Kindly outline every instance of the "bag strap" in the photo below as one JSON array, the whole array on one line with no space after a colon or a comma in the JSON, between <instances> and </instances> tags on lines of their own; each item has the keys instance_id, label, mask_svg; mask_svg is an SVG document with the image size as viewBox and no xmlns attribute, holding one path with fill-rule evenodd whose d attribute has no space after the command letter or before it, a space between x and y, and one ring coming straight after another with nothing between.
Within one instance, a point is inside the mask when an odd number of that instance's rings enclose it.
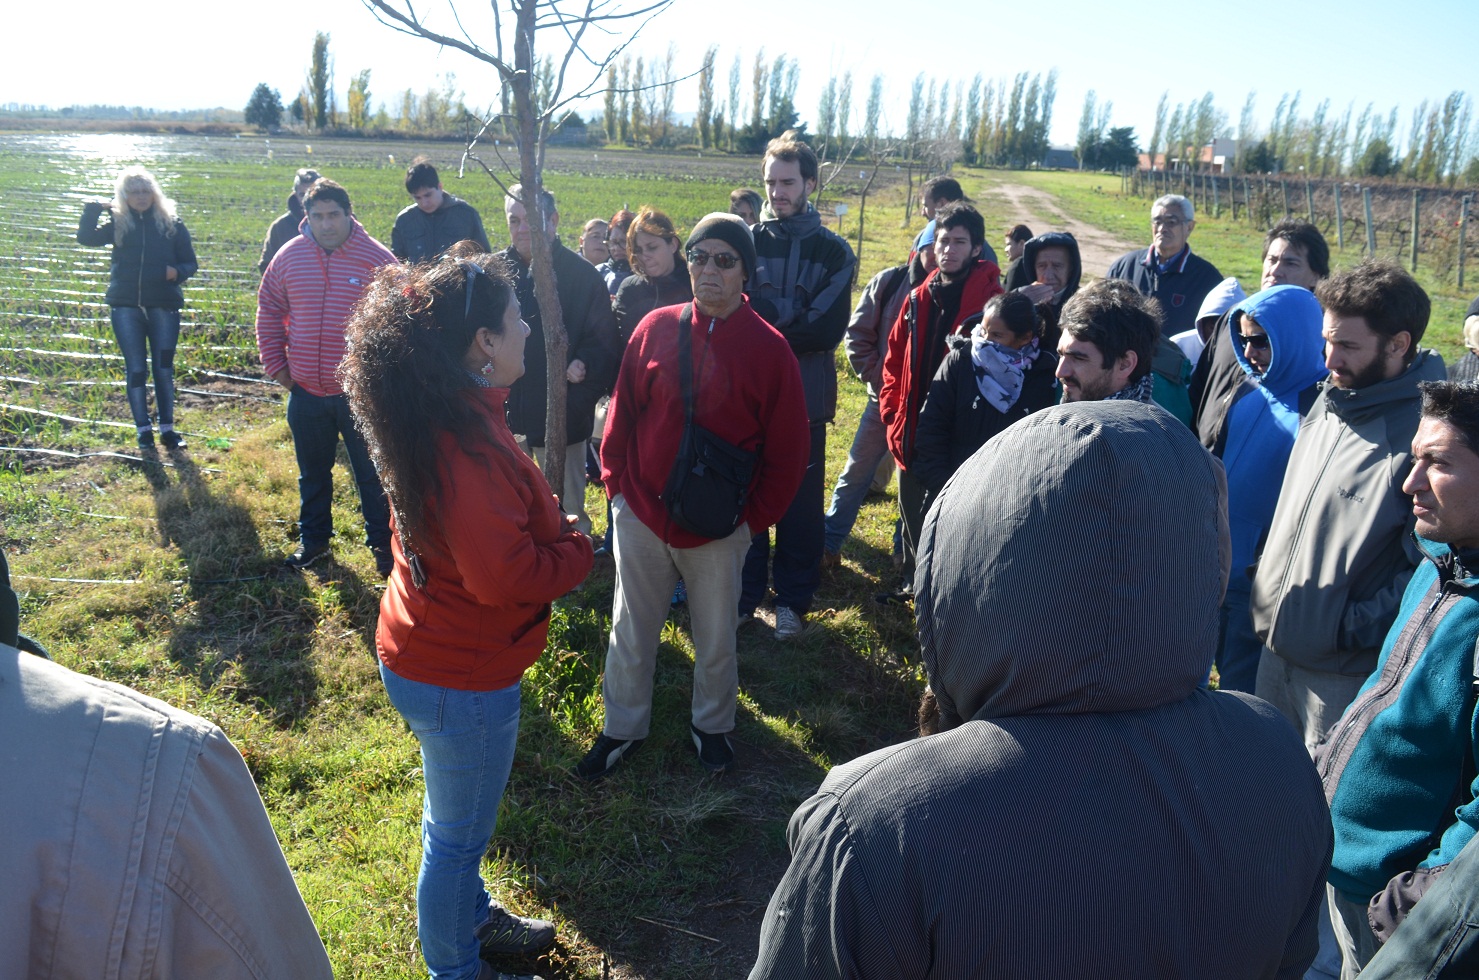
<instances>
[{"instance_id":1,"label":"bag strap","mask_svg":"<svg viewBox=\"0 0 1479 980\"><path fill-rule=\"evenodd\" d=\"M684 304L680 314L679 323L678 351L680 384L684 402L684 425L685 431L692 426L695 407L691 357L691 330L693 318L693 303Z\"/></svg>"}]
</instances>

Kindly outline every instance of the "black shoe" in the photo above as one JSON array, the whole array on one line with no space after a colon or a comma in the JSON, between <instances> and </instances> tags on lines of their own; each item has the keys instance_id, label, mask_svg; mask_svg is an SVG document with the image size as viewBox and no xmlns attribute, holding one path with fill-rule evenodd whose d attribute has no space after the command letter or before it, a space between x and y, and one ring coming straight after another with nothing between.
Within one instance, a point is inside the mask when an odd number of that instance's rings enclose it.
<instances>
[{"instance_id":1,"label":"black shoe","mask_svg":"<svg viewBox=\"0 0 1479 980\"><path fill-rule=\"evenodd\" d=\"M155 444L155 438L152 429L139 432L137 436L137 444L140 448L149 449L154 448Z\"/></svg>"},{"instance_id":2,"label":"black shoe","mask_svg":"<svg viewBox=\"0 0 1479 980\"><path fill-rule=\"evenodd\" d=\"M186 443L181 434L173 430L168 430L160 434L160 443L165 447L171 449L180 449L185 448Z\"/></svg>"},{"instance_id":3,"label":"black shoe","mask_svg":"<svg viewBox=\"0 0 1479 980\"><path fill-rule=\"evenodd\" d=\"M377 573L382 579L389 577L394 567L394 561L392 549L388 546L370 547L374 560Z\"/></svg>"},{"instance_id":4,"label":"black shoe","mask_svg":"<svg viewBox=\"0 0 1479 980\"><path fill-rule=\"evenodd\" d=\"M329 548L328 544L318 545L301 544L295 552L284 558L284 565L293 569L304 569L329 553Z\"/></svg>"},{"instance_id":5,"label":"black shoe","mask_svg":"<svg viewBox=\"0 0 1479 980\"><path fill-rule=\"evenodd\" d=\"M883 605L911 606L914 600L912 592L905 590L894 592L885 592L874 594L875 603Z\"/></svg>"},{"instance_id":6,"label":"black shoe","mask_svg":"<svg viewBox=\"0 0 1479 980\"><path fill-rule=\"evenodd\" d=\"M714 772L722 772L734 763L734 753L726 734L712 734L702 732L690 725L692 738L700 763L707 769Z\"/></svg>"},{"instance_id":7,"label":"black shoe","mask_svg":"<svg viewBox=\"0 0 1479 980\"><path fill-rule=\"evenodd\" d=\"M636 752L643 743L644 739L625 740L615 739L602 734L574 769L576 775L588 781L595 781L609 774L623 758Z\"/></svg>"},{"instance_id":8,"label":"black shoe","mask_svg":"<svg viewBox=\"0 0 1479 980\"><path fill-rule=\"evenodd\" d=\"M556 934L555 925L545 920L521 917L509 912L497 903L490 903L488 918L474 928L474 934L480 943L482 956L539 955L554 945Z\"/></svg>"}]
</instances>

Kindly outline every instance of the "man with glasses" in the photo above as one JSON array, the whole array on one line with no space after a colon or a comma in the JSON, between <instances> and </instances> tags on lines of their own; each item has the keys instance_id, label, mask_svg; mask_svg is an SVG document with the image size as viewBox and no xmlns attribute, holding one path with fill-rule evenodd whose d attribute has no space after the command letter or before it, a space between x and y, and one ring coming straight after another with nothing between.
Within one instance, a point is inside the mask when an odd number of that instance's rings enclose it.
<instances>
[{"instance_id":1,"label":"man with glasses","mask_svg":"<svg viewBox=\"0 0 1479 980\"><path fill-rule=\"evenodd\" d=\"M798 637L819 583L824 537L826 425L835 417L837 390L835 351L848 325L856 257L845 240L822 225L821 216L807 199L818 187L818 162L813 150L789 131L769 143L762 165L768 202L753 230L756 259L746 289L756 312L780 332L799 361L810 429L811 453L802 487L776 527L774 570L776 639L786 640ZM739 611L742 619L752 616L766 594L771 552L768 531L761 529L747 558Z\"/></svg>"},{"instance_id":2,"label":"man with glasses","mask_svg":"<svg viewBox=\"0 0 1479 980\"><path fill-rule=\"evenodd\" d=\"M585 780L600 779L636 750L650 733L656 651L678 577L686 582L694 651L690 736L703 767L718 772L731 766L735 754L727 736L735 724L737 691L736 634L742 571L753 535L762 535L785 513L805 472L810 444L798 361L781 335L752 311L743 289L756 264L752 234L739 216L715 213L702 218L686 242L693 303L659 308L645 317L634 330L612 395L601 450L603 484L612 501L616 588L602 690L605 713L602 733L574 771ZM732 533L720 538L706 538L677 525L669 514L665 493L685 429L685 398L679 372L679 330L689 330L694 423L739 449L758 453L749 490Z\"/></svg>"},{"instance_id":3,"label":"man with glasses","mask_svg":"<svg viewBox=\"0 0 1479 980\"><path fill-rule=\"evenodd\" d=\"M1168 338L1195 327L1196 317L1205 296L1222 281L1223 275L1209 262L1191 252L1189 238L1195 226L1194 207L1188 199L1179 195L1166 195L1155 201L1151 211L1152 243L1148 249L1129 252L1117 259L1108 271L1107 278L1130 281L1143 295L1157 299L1163 312L1162 334Z\"/></svg>"}]
</instances>

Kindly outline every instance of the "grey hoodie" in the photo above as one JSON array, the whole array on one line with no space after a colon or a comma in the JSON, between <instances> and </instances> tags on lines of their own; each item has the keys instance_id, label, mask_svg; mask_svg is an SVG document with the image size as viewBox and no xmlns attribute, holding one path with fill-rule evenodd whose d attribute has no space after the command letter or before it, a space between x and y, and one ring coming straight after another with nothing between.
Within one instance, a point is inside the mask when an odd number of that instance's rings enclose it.
<instances>
[{"instance_id":1,"label":"grey hoodie","mask_svg":"<svg viewBox=\"0 0 1479 980\"><path fill-rule=\"evenodd\" d=\"M1353 391L1326 385L1301 424L1284 476L1278 503L1252 586L1251 610L1255 632L1276 655L1306 669L1363 677L1372 671L1406 585L1421 557L1410 537L1413 524L1410 498L1400 489L1411 467L1410 447L1421 415L1420 380L1444 381L1444 364L1436 351L1422 350L1400 376Z\"/></svg>"},{"instance_id":2,"label":"grey hoodie","mask_svg":"<svg viewBox=\"0 0 1479 980\"><path fill-rule=\"evenodd\" d=\"M949 480L926 521L916 579L919 636L947 731L875 752L835 769L789 823L793 861L767 909L754 978L916 978L931 977L1220 978L1299 977L1313 958L1331 846L1330 819L1314 767L1291 725L1255 697L1206 691L1229 556L1221 467L1184 426L1159 407L1125 401L1057 405L1021 420L986 444Z\"/></svg>"}]
</instances>

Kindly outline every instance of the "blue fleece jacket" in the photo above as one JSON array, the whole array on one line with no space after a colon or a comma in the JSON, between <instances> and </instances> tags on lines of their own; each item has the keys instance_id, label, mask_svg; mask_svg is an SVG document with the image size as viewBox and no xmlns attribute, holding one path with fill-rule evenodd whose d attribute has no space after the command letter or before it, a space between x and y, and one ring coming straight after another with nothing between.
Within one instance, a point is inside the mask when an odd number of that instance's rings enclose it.
<instances>
[{"instance_id":1,"label":"blue fleece jacket","mask_svg":"<svg viewBox=\"0 0 1479 980\"><path fill-rule=\"evenodd\" d=\"M1299 394L1329 374L1323 359L1322 309L1310 290L1283 284L1260 292L1236 305L1225 321L1231 331L1237 359L1246 377L1253 380L1229 410L1226 442L1222 457L1227 476L1232 556L1229 591L1251 592L1251 581L1245 571L1257 557L1259 545L1271 525L1285 470L1300 423ZM1246 357L1241 338L1241 321L1245 315L1258 324L1269 337L1271 358L1267 371L1260 376Z\"/></svg>"},{"instance_id":2,"label":"blue fleece jacket","mask_svg":"<svg viewBox=\"0 0 1479 980\"><path fill-rule=\"evenodd\" d=\"M1381 652L1378 665L1321 750L1320 765L1336 837L1329 882L1353 901L1365 902L1398 873L1447 864L1473 838L1479 819L1479 779L1460 788L1467 761L1479 747L1471 690L1479 622L1479 549L1468 549L1455 556L1447 546L1417 539L1425 558L1406 588L1398 615Z\"/></svg>"}]
</instances>

